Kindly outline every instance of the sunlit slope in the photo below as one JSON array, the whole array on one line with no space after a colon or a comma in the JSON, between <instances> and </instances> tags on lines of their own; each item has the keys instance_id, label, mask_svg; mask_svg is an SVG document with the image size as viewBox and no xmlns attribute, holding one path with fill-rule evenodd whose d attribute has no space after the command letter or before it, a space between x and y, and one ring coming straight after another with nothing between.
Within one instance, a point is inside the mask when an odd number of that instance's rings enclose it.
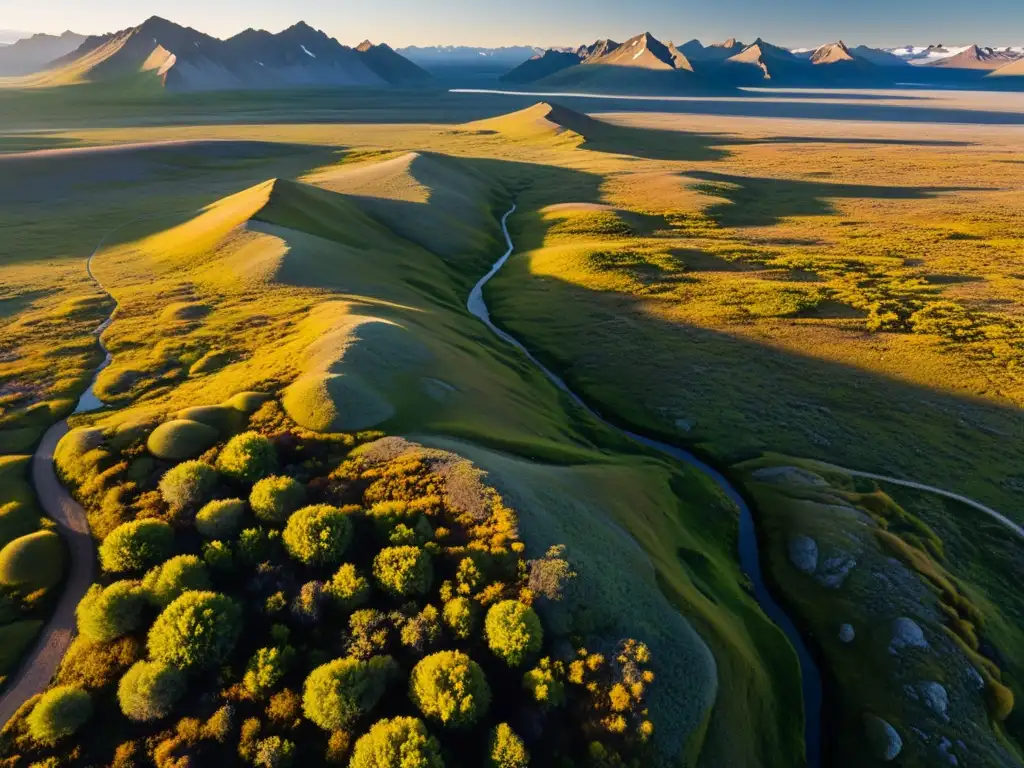
<instances>
[{"instance_id":1,"label":"sunlit slope","mask_svg":"<svg viewBox=\"0 0 1024 768\"><path fill-rule=\"evenodd\" d=\"M758 754L798 755L799 712L779 702L799 695L793 652L745 592L732 554L735 513L705 478L646 456L578 411L520 355L506 347L464 310L463 275L433 252L395 234L363 209L359 199L300 183L271 180L219 201L179 227L103 253L94 264L97 276L119 301L119 311L104 338L115 359L100 381L99 396L124 408L99 416L130 438L149 435L159 425L222 412L234 396L251 391L280 393L289 416L317 431L379 428L390 433L443 436L477 448L510 490L523 488L521 503L540 547L554 525L595 529L595 536L579 538L580 556L602 560L607 547L633 547L620 525L639 541L633 586L604 596L595 632L603 636L615 627L614 617L639 604L635 590L660 586L663 595L649 595L652 627L688 626L670 611L676 608L695 630L652 634L672 663L664 675L687 683L666 687L657 697L664 724L656 739L666 754L706 755L711 762L756 763ZM749 738L729 740L725 726L741 714L764 727Z\"/></svg>"},{"instance_id":2,"label":"sunlit slope","mask_svg":"<svg viewBox=\"0 0 1024 768\"><path fill-rule=\"evenodd\" d=\"M455 159L441 155L410 152L386 160L349 163L321 170L304 179L322 188L347 195L361 208L396 233L443 257L451 263L466 265L489 255L499 248L500 234L491 210L492 204L508 197L492 181Z\"/></svg>"}]
</instances>

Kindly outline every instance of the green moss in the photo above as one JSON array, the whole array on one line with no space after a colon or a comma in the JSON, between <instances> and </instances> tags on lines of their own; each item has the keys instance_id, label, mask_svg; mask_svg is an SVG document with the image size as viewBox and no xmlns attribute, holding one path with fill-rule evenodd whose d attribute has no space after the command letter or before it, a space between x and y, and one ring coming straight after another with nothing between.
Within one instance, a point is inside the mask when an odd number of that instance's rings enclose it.
<instances>
[{"instance_id":1,"label":"green moss","mask_svg":"<svg viewBox=\"0 0 1024 768\"><path fill-rule=\"evenodd\" d=\"M199 421L178 419L160 425L152 432L147 441L147 448L155 457L172 460L191 459L197 457L214 444L218 437L218 430Z\"/></svg>"}]
</instances>

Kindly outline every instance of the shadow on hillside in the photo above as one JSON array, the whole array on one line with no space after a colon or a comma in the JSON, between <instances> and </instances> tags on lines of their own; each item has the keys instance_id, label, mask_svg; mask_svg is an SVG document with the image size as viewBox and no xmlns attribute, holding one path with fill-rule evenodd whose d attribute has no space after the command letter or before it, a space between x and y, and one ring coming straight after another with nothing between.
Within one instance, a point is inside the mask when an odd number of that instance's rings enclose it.
<instances>
[{"instance_id":1,"label":"shadow on hillside","mask_svg":"<svg viewBox=\"0 0 1024 768\"><path fill-rule=\"evenodd\" d=\"M589 119L590 128L582 130L585 140L580 148L592 151L624 155L653 160L698 162L723 160L733 154L722 146L731 142L719 135L616 125L595 119Z\"/></svg>"},{"instance_id":2,"label":"shadow on hillside","mask_svg":"<svg viewBox=\"0 0 1024 768\"><path fill-rule=\"evenodd\" d=\"M487 296L492 316L604 415L644 430L677 435L677 441L700 445L729 461L768 450L819 459L858 469L913 479L966 494L1013 516L1020 504L1013 490L1024 478L1024 411L972 397L943 392L829 359L829 346L819 347L820 358L681 321L672 323L650 311L658 306L657 298L605 290L597 291L555 277L530 275L521 255L514 256ZM522 237L513 221L513 238Z\"/></svg>"},{"instance_id":3,"label":"shadow on hillside","mask_svg":"<svg viewBox=\"0 0 1024 768\"><path fill-rule=\"evenodd\" d=\"M807 143L816 144L859 145L941 147L963 147L974 146L976 142L951 140L913 139L879 138L844 137L787 136L773 136L749 140L741 139L739 143L746 144L798 144Z\"/></svg>"},{"instance_id":4,"label":"shadow on hillside","mask_svg":"<svg viewBox=\"0 0 1024 768\"><path fill-rule=\"evenodd\" d=\"M896 187L858 184L843 184L733 175L707 171L693 170L681 174L686 178L700 180L693 188L710 196L725 199L708 206L704 211L721 226L765 226L777 223L784 218L795 216L823 216L837 213L830 199L840 198L916 200L930 198L942 193L976 189L972 187Z\"/></svg>"}]
</instances>

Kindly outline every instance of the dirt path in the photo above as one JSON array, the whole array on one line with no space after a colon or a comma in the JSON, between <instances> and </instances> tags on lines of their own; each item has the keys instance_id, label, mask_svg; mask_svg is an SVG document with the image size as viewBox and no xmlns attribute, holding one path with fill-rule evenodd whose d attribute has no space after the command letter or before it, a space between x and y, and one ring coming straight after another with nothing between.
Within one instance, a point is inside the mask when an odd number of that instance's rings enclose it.
<instances>
[{"instance_id":1,"label":"dirt path","mask_svg":"<svg viewBox=\"0 0 1024 768\"><path fill-rule=\"evenodd\" d=\"M31 468L33 484L43 509L57 524L59 533L66 544L69 556L67 580L54 612L38 637L35 645L0 696L0 723L6 723L25 701L44 690L48 686L76 632L75 608L93 582L95 574L95 560L94 547L84 509L73 499L57 478L53 462L53 454L58 442L69 430L67 421L60 421L46 432L32 459Z\"/></svg>"},{"instance_id":2,"label":"dirt path","mask_svg":"<svg viewBox=\"0 0 1024 768\"><path fill-rule=\"evenodd\" d=\"M1019 537L1024 538L1024 528L995 510L968 497L936 487L916 482L883 475L855 470L823 462L816 462L822 467L839 471L852 476L862 477L931 493L955 500L984 513L1011 530Z\"/></svg>"}]
</instances>

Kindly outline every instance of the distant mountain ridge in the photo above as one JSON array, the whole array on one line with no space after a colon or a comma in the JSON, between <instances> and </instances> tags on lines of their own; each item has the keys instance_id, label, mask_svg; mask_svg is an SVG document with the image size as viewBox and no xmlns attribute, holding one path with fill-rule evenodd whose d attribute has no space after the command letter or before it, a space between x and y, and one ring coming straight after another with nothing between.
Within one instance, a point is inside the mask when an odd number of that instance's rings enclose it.
<instances>
[{"instance_id":1,"label":"distant mountain ridge","mask_svg":"<svg viewBox=\"0 0 1024 768\"><path fill-rule=\"evenodd\" d=\"M0 48L0 76L17 76L32 73L44 67L50 62L76 49L86 40L86 36L69 31L58 36L43 34L37 34L16 40Z\"/></svg>"},{"instance_id":2,"label":"distant mountain ridge","mask_svg":"<svg viewBox=\"0 0 1024 768\"><path fill-rule=\"evenodd\" d=\"M620 43L605 38L571 51L552 49L536 54L500 78L510 84L589 87L610 92L655 85L664 90L723 88L764 84L811 87L825 85L887 86L898 82L898 72L915 64L950 70L950 76L961 70L997 70L1024 57L1024 48L995 49L976 46L949 48L938 46L885 49L860 45L851 48L841 40L813 48L790 50L759 38L747 45L733 38L706 46L695 38L679 45L664 43L647 32Z\"/></svg>"},{"instance_id":3,"label":"distant mountain ridge","mask_svg":"<svg viewBox=\"0 0 1024 768\"><path fill-rule=\"evenodd\" d=\"M431 81L431 75L384 44L374 45L368 41L352 49L302 21L278 33L248 29L224 41L159 17L152 17L141 25L107 35L86 38L77 49L53 62L47 70L36 76L39 85L84 82L108 82L142 76L155 79L165 88L177 91L209 91L235 89L265 89L301 86L351 86L398 87L421 86Z\"/></svg>"},{"instance_id":4,"label":"distant mountain ridge","mask_svg":"<svg viewBox=\"0 0 1024 768\"><path fill-rule=\"evenodd\" d=\"M479 47L467 46L438 45L434 46L409 46L396 49L399 54L422 67L428 68L432 65L504 64L510 66L514 66L533 56L542 54L544 49L530 46Z\"/></svg>"}]
</instances>

